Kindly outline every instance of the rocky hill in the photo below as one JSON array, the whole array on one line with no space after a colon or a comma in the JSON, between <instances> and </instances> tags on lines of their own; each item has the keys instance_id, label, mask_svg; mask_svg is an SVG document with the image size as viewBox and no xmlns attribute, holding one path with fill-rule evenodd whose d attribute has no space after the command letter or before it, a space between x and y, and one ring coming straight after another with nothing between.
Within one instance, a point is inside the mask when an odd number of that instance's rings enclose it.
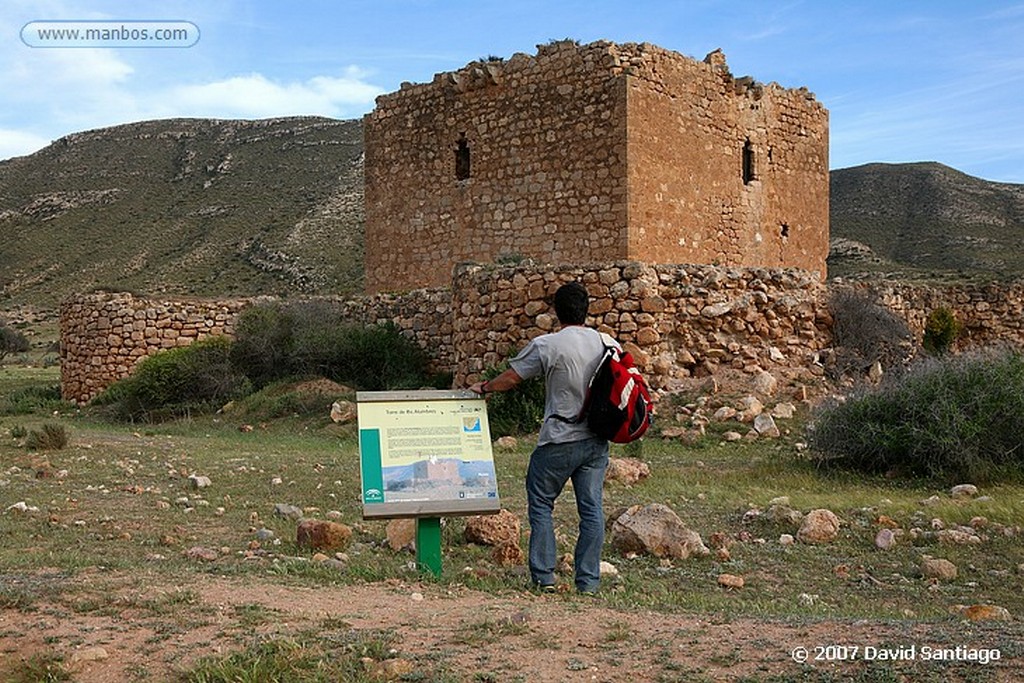
<instances>
[{"instance_id":1,"label":"rocky hill","mask_svg":"<svg viewBox=\"0 0 1024 683\"><path fill-rule=\"evenodd\" d=\"M254 121L180 120L151 121L68 135L33 155L0 162L0 309L27 304L51 308L70 293L101 289L207 296L242 294L345 293L362 290L362 134L360 122L307 117Z\"/></svg>"},{"instance_id":2,"label":"rocky hill","mask_svg":"<svg viewBox=\"0 0 1024 683\"><path fill-rule=\"evenodd\" d=\"M68 135L33 155L0 162L0 312L29 307L52 311L66 295L98 289L125 290L157 295L346 294L361 291L363 264L362 132L360 122L301 117L257 121L177 120L150 121ZM1024 271L1024 186L986 182L935 163L893 165L873 164L831 172L832 249L830 275L953 278L976 277L1019 277Z\"/></svg>"},{"instance_id":3,"label":"rocky hill","mask_svg":"<svg viewBox=\"0 0 1024 683\"><path fill-rule=\"evenodd\" d=\"M899 277L928 277L942 279L1006 279L1024 276L1024 185L992 182L973 177L937 163L871 164L832 171L830 175L831 195L830 205L832 248L829 260L829 275L886 274Z\"/></svg>"}]
</instances>

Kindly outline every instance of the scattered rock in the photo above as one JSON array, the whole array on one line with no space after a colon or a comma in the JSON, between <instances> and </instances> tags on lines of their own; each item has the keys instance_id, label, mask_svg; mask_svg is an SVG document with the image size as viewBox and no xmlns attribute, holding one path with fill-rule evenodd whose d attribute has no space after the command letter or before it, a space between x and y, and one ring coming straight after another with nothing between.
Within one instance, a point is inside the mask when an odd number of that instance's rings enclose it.
<instances>
[{"instance_id":1,"label":"scattered rock","mask_svg":"<svg viewBox=\"0 0 1024 683\"><path fill-rule=\"evenodd\" d=\"M506 542L495 546L491 554L492 561L497 565L505 567L521 565L525 563L525 556L523 551L518 542Z\"/></svg>"},{"instance_id":2,"label":"scattered rock","mask_svg":"<svg viewBox=\"0 0 1024 683\"><path fill-rule=\"evenodd\" d=\"M520 521L512 512L502 509L497 514L472 516L467 518L464 534L464 539L468 542L483 545L496 546L506 543L513 543L518 544L520 535Z\"/></svg>"},{"instance_id":3,"label":"scattered rock","mask_svg":"<svg viewBox=\"0 0 1024 683\"><path fill-rule=\"evenodd\" d=\"M921 565L921 571L924 578L948 581L955 579L958 573L957 567L951 562L945 559L927 558L923 558Z\"/></svg>"},{"instance_id":4,"label":"scattered rock","mask_svg":"<svg viewBox=\"0 0 1024 683\"><path fill-rule=\"evenodd\" d=\"M882 528L877 533L875 537L874 543L876 547L881 550L889 550L896 544L896 536L892 529L886 528Z\"/></svg>"},{"instance_id":5,"label":"scattered rock","mask_svg":"<svg viewBox=\"0 0 1024 683\"><path fill-rule=\"evenodd\" d=\"M1006 608L995 605L985 605L979 604L970 606L958 605L954 606L951 611L971 621L987 621L991 620L1004 621L1012 620L1009 612Z\"/></svg>"},{"instance_id":6,"label":"scattered rock","mask_svg":"<svg viewBox=\"0 0 1024 683\"><path fill-rule=\"evenodd\" d=\"M24 501L19 501L6 508L6 512L25 513L32 513L39 512L39 508L36 506L30 506Z\"/></svg>"},{"instance_id":7,"label":"scattered rock","mask_svg":"<svg viewBox=\"0 0 1024 683\"><path fill-rule=\"evenodd\" d=\"M736 409L729 406L721 406L713 415L713 419L716 421L723 422L734 418L739 413Z\"/></svg>"},{"instance_id":8,"label":"scattered rock","mask_svg":"<svg viewBox=\"0 0 1024 683\"><path fill-rule=\"evenodd\" d=\"M978 495L978 489L975 485L969 484L961 484L953 487L950 492L951 497L958 499L972 498Z\"/></svg>"},{"instance_id":9,"label":"scattered rock","mask_svg":"<svg viewBox=\"0 0 1024 683\"><path fill-rule=\"evenodd\" d=\"M723 440L727 442L733 442L741 440L743 436L737 432L733 431L728 431L722 434Z\"/></svg>"},{"instance_id":10,"label":"scattered rock","mask_svg":"<svg viewBox=\"0 0 1024 683\"><path fill-rule=\"evenodd\" d=\"M219 553L215 550L200 546L195 546L185 551L185 556L189 559L213 562L219 558Z\"/></svg>"},{"instance_id":11,"label":"scattered rock","mask_svg":"<svg viewBox=\"0 0 1024 683\"><path fill-rule=\"evenodd\" d=\"M766 413L761 413L754 417L754 428L758 435L771 438L778 438L781 434L772 416Z\"/></svg>"},{"instance_id":12,"label":"scattered rock","mask_svg":"<svg viewBox=\"0 0 1024 683\"><path fill-rule=\"evenodd\" d=\"M512 451L518 448L518 440L513 436L501 436L493 443L497 449L503 451Z\"/></svg>"},{"instance_id":13,"label":"scattered rock","mask_svg":"<svg viewBox=\"0 0 1024 683\"><path fill-rule=\"evenodd\" d=\"M725 588L736 589L743 588L745 584L744 577L725 573L718 575L717 584Z\"/></svg>"},{"instance_id":14,"label":"scattered rock","mask_svg":"<svg viewBox=\"0 0 1024 683\"><path fill-rule=\"evenodd\" d=\"M92 646L83 648L74 652L69 659L72 666L88 662L102 661L109 658L108 652L102 646Z\"/></svg>"},{"instance_id":15,"label":"scattered rock","mask_svg":"<svg viewBox=\"0 0 1024 683\"><path fill-rule=\"evenodd\" d=\"M754 375L752 385L754 392L764 396L770 396L775 394L778 386L778 380L769 372L763 370Z\"/></svg>"},{"instance_id":16,"label":"scattered rock","mask_svg":"<svg viewBox=\"0 0 1024 683\"><path fill-rule=\"evenodd\" d=\"M759 399L753 396L748 396L739 401L739 412L736 417L740 422L750 422L764 411L764 405Z\"/></svg>"},{"instance_id":17,"label":"scattered rock","mask_svg":"<svg viewBox=\"0 0 1024 683\"><path fill-rule=\"evenodd\" d=\"M977 535L973 529L968 530L962 529L942 529L936 535L939 543L949 545L979 545L983 542L983 538Z\"/></svg>"},{"instance_id":18,"label":"scattered rock","mask_svg":"<svg viewBox=\"0 0 1024 683\"><path fill-rule=\"evenodd\" d=\"M783 402L775 405L770 412L772 416L777 419L791 419L794 417L796 410L795 406L791 403L787 402Z\"/></svg>"},{"instance_id":19,"label":"scattered rock","mask_svg":"<svg viewBox=\"0 0 1024 683\"><path fill-rule=\"evenodd\" d=\"M355 403L345 400L334 401L331 407L330 414L331 420L337 424L348 424L357 420L357 407Z\"/></svg>"},{"instance_id":20,"label":"scattered rock","mask_svg":"<svg viewBox=\"0 0 1024 683\"><path fill-rule=\"evenodd\" d=\"M647 553L660 557L686 559L692 555L707 556L711 551L705 546L699 534L686 528L674 511L664 505L655 503L644 506L635 505L627 509L611 523L611 547L623 556L629 553L643 554Z\"/></svg>"},{"instance_id":21,"label":"scattered rock","mask_svg":"<svg viewBox=\"0 0 1024 683\"><path fill-rule=\"evenodd\" d=\"M606 472L605 478L605 482L618 482L625 485L630 486L648 478L651 472L648 464L637 459L631 458L610 458Z\"/></svg>"},{"instance_id":22,"label":"scattered rock","mask_svg":"<svg viewBox=\"0 0 1024 683\"><path fill-rule=\"evenodd\" d=\"M811 511L805 516L797 533L797 539L804 543L817 544L833 542L838 536L840 522L837 516L828 509L817 509Z\"/></svg>"},{"instance_id":23,"label":"scattered rock","mask_svg":"<svg viewBox=\"0 0 1024 683\"><path fill-rule=\"evenodd\" d=\"M605 561L601 561L600 566L600 576L603 578L616 578L619 576L619 572L616 566L609 562Z\"/></svg>"},{"instance_id":24,"label":"scattered rock","mask_svg":"<svg viewBox=\"0 0 1024 683\"><path fill-rule=\"evenodd\" d=\"M787 546L795 544L795 538L790 534L782 534L779 538L780 545Z\"/></svg>"},{"instance_id":25,"label":"scattered rock","mask_svg":"<svg viewBox=\"0 0 1024 683\"><path fill-rule=\"evenodd\" d=\"M304 513L302 508L293 505L283 504L276 504L274 510L274 515L285 518L297 520L302 518Z\"/></svg>"},{"instance_id":26,"label":"scattered rock","mask_svg":"<svg viewBox=\"0 0 1024 683\"><path fill-rule=\"evenodd\" d=\"M212 482L209 477L192 474L189 477L189 484L194 489L199 489L206 488L212 485Z\"/></svg>"},{"instance_id":27,"label":"scattered rock","mask_svg":"<svg viewBox=\"0 0 1024 683\"><path fill-rule=\"evenodd\" d=\"M885 515L879 515L876 519L876 523L881 527L892 529L896 529L900 527L900 524L895 520Z\"/></svg>"},{"instance_id":28,"label":"scattered rock","mask_svg":"<svg viewBox=\"0 0 1024 683\"><path fill-rule=\"evenodd\" d=\"M386 536L389 547L393 550L398 551L406 550L411 551L415 551L416 531L416 519L401 518L392 520L387 524L386 531Z\"/></svg>"},{"instance_id":29,"label":"scattered rock","mask_svg":"<svg viewBox=\"0 0 1024 683\"><path fill-rule=\"evenodd\" d=\"M771 505L762 515L771 520L773 523L794 526L800 525L804 516L802 512L786 505Z\"/></svg>"},{"instance_id":30,"label":"scattered rock","mask_svg":"<svg viewBox=\"0 0 1024 683\"><path fill-rule=\"evenodd\" d=\"M352 529L346 525L331 521L326 521L311 519L301 520L296 532L296 541L298 546L318 550L340 550L347 546L351 540L352 534Z\"/></svg>"}]
</instances>

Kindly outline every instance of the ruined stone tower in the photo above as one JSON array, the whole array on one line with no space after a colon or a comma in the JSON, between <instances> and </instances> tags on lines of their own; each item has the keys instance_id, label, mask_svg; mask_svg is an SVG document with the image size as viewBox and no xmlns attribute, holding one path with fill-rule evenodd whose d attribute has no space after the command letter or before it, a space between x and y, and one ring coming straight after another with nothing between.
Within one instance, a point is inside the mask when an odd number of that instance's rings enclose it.
<instances>
[{"instance_id":1,"label":"ruined stone tower","mask_svg":"<svg viewBox=\"0 0 1024 683\"><path fill-rule=\"evenodd\" d=\"M732 77L720 50L701 62L649 44L577 43L561 41L539 47L536 57L518 53L509 59L477 62L378 98L375 110L365 117L366 282L369 293L449 284L453 264L524 256L551 263L609 262L626 259L654 263L692 263L800 268L824 274L828 245L828 113L809 91Z\"/></svg>"}]
</instances>

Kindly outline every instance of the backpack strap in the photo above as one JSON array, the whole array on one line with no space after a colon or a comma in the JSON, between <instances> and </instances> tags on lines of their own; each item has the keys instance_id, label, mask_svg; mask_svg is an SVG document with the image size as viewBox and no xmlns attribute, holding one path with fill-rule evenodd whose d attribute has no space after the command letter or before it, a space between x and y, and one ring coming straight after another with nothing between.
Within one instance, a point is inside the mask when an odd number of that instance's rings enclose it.
<instances>
[{"instance_id":1,"label":"backpack strap","mask_svg":"<svg viewBox=\"0 0 1024 683\"><path fill-rule=\"evenodd\" d=\"M574 418L569 418L556 414L549 415L547 419L554 419L569 424L579 424L585 422L591 400L591 388L597 374L600 370L608 356L618 351L615 346L609 345L606 340L604 334L593 328L590 328L597 334L602 345L602 349L600 357L592 375L588 381L584 397L584 403L578 415Z\"/></svg>"}]
</instances>

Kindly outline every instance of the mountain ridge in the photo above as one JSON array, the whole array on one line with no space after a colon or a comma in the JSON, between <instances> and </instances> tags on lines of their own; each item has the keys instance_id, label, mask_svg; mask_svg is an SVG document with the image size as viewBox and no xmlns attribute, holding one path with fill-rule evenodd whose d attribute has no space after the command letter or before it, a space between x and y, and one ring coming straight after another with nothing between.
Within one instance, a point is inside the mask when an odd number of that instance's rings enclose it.
<instances>
[{"instance_id":1,"label":"mountain ridge","mask_svg":"<svg viewBox=\"0 0 1024 683\"><path fill-rule=\"evenodd\" d=\"M259 120L169 119L140 122L70 134L34 154L0 161L0 311L27 305L52 310L68 295L100 289L130 291L152 296L349 295L362 291L363 251L362 121L303 116ZM904 164L872 163L830 172L832 251L829 258L829 276L939 279L1014 278L1024 275L1024 185L984 181L933 161Z\"/></svg>"}]
</instances>

